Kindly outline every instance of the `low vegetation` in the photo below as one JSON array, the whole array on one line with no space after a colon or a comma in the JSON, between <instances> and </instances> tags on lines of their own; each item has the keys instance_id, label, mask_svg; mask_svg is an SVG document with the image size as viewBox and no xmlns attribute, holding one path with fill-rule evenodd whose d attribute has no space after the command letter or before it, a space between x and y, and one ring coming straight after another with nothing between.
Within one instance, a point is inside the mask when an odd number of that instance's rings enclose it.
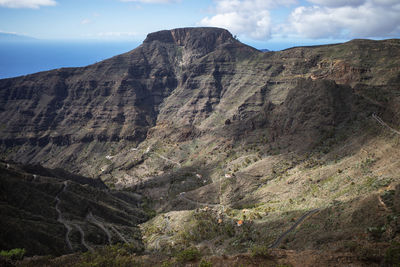
<instances>
[{"instance_id":1,"label":"low vegetation","mask_svg":"<svg viewBox=\"0 0 400 267\"><path fill-rule=\"evenodd\" d=\"M250 250L251 256L254 257L259 257L263 258L268 259L272 258L271 253L270 255L269 249L268 247L264 245L265 246L253 246Z\"/></svg>"},{"instance_id":2,"label":"low vegetation","mask_svg":"<svg viewBox=\"0 0 400 267\"><path fill-rule=\"evenodd\" d=\"M188 248L176 253L176 257L177 261L183 263L196 260L200 258L201 254L199 250L195 248Z\"/></svg>"},{"instance_id":3,"label":"low vegetation","mask_svg":"<svg viewBox=\"0 0 400 267\"><path fill-rule=\"evenodd\" d=\"M18 260L22 260L26 252L25 249L21 248L14 248L16 249L7 250L9 251L4 250L0 251L0 256L6 259L7 260L15 261Z\"/></svg>"}]
</instances>

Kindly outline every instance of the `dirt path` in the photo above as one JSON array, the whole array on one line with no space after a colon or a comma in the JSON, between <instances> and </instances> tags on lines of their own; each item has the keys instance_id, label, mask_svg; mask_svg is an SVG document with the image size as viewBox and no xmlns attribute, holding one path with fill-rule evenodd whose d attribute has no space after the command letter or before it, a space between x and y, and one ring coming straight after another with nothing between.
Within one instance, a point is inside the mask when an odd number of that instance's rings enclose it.
<instances>
[{"instance_id":1,"label":"dirt path","mask_svg":"<svg viewBox=\"0 0 400 267\"><path fill-rule=\"evenodd\" d=\"M182 193L178 196L184 200L193 204L205 206L214 207L224 207L220 204L216 204L204 203L191 200L185 197Z\"/></svg>"},{"instance_id":2,"label":"dirt path","mask_svg":"<svg viewBox=\"0 0 400 267\"><path fill-rule=\"evenodd\" d=\"M274 243L269 246L269 248L276 248L282 241L286 236L288 234L293 231L296 227L308 217L320 211L320 209L314 209L310 211L309 211L306 213L295 222L290 229L289 229L279 236L279 237Z\"/></svg>"},{"instance_id":3,"label":"dirt path","mask_svg":"<svg viewBox=\"0 0 400 267\"><path fill-rule=\"evenodd\" d=\"M155 243L155 247L158 251L159 250L161 249L160 242L162 240L166 240L170 238L169 236L159 236L157 237L156 238Z\"/></svg>"},{"instance_id":4,"label":"dirt path","mask_svg":"<svg viewBox=\"0 0 400 267\"><path fill-rule=\"evenodd\" d=\"M181 167L181 164L180 163L167 158L158 153L154 152L151 152L154 154L164 160L172 163L178 165L176 166Z\"/></svg>"},{"instance_id":5,"label":"dirt path","mask_svg":"<svg viewBox=\"0 0 400 267\"><path fill-rule=\"evenodd\" d=\"M126 243L130 243L125 238L114 226L110 226L113 231L117 234L120 239Z\"/></svg>"},{"instance_id":6,"label":"dirt path","mask_svg":"<svg viewBox=\"0 0 400 267\"><path fill-rule=\"evenodd\" d=\"M93 248L88 245L85 241L85 235L83 229L77 224L73 224L74 227L80 232L81 238L81 243L87 250L92 252L94 251Z\"/></svg>"},{"instance_id":7,"label":"dirt path","mask_svg":"<svg viewBox=\"0 0 400 267\"><path fill-rule=\"evenodd\" d=\"M67 185L68 185L67 181L64 181L62 190L55 196L56 204L55 208L58 214L58 216L57 221L63 224L67 231L65 235L65 241L69 249L72 250L72 245L69 238L69 233L71 232L72 228L67 221L63 219L62 213L59 207L61 201L59 197L60 194L66 191Z\"/></svg>"},{"instance_id":8,"label":"dirt path","mask_svg":"<svg viewBox=\"0 0 400 267\"><path fill-rule=\"evenodd\" d=\"M110 244L112 243L111 238L112 238L111 234L108 230L104 225L103 223L98 220L93 216L92 212L89 212L87 216L87 219L97 226L101 229L102 229L105 234L106 234L108 239L108 243Z\"/></svg>"},{"instance_id":9,"label":"dirt path","mask_svg":"<svg viewBox=\"0 0 400 267\"><path fill-rule=\"evenodd\" d=\"M394 133L398 135L400 135L400 131L398 131L389 126L388 124L383 121L380 117L375 114L374 115L373 113L372 118L375 120L380 124L385 127L387 128Z\"/></svg>"}]
</instances>

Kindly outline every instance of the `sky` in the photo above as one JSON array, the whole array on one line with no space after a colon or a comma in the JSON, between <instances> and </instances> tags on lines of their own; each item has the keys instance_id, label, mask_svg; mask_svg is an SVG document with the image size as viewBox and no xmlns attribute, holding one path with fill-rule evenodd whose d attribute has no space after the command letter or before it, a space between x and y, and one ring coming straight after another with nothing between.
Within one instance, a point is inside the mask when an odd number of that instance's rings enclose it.
<instances>
[{"instance_id":1,"label":"sky","mask_svg":"<svg viewBox=\"0 0 400 267\"><path fill-rule=\"evenodd\" d=\"M212 26L226 28L243 42L258 48L267 48L273 50L283 49L291 46L341 42L357 38L383 39L400 37L400 0L0 0L0 32L14 33L49 40L74 40L131 41L142 42L148 33L160 30L183 27Z\"/></svg>"}]
</instances>

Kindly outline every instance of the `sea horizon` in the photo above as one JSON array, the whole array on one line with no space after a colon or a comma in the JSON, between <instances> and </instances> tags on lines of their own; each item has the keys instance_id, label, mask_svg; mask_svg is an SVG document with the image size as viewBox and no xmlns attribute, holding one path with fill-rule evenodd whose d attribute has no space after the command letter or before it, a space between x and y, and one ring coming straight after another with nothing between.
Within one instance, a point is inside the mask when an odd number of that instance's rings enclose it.
<instances>
[{"instance_id":1,"label":"sea horizon","mask_svg":"<svg viewBox=\"0 0 400 267\"><path fill-rule=\"evenodd\" d=\"M0 42L0 79L11 78L59 68L72 67L82 67L93 64L120 54L128 52L138 47L141 43L134 41L99 41L95 40L83 41L79 40L73 41L34 40L33 40L27 41L4 41Z\"/></svg>"}]
</instances>

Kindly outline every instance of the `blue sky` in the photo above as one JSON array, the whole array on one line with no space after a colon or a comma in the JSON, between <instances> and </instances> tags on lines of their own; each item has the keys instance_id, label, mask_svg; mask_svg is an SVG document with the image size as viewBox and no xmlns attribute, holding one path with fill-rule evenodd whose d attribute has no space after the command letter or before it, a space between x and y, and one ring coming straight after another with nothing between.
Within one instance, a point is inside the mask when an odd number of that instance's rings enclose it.
<instances>
[{"instance_id":1,"label":"blue sky","mask_svg":"<svg viewBox=\"0 0 400 267\"><path fill-rule=\"evenodd\" d=\"M26 35L41 39L74 40L142 41L147 33L165 29L192 26L213 26L226 28L244 42L259 48L267 48L275 50L297 45L341 42L356 38L368 38L379 39L400 37L400 0L239 0L0 0L0 31Z\"/></svg>"}]
</instances>

